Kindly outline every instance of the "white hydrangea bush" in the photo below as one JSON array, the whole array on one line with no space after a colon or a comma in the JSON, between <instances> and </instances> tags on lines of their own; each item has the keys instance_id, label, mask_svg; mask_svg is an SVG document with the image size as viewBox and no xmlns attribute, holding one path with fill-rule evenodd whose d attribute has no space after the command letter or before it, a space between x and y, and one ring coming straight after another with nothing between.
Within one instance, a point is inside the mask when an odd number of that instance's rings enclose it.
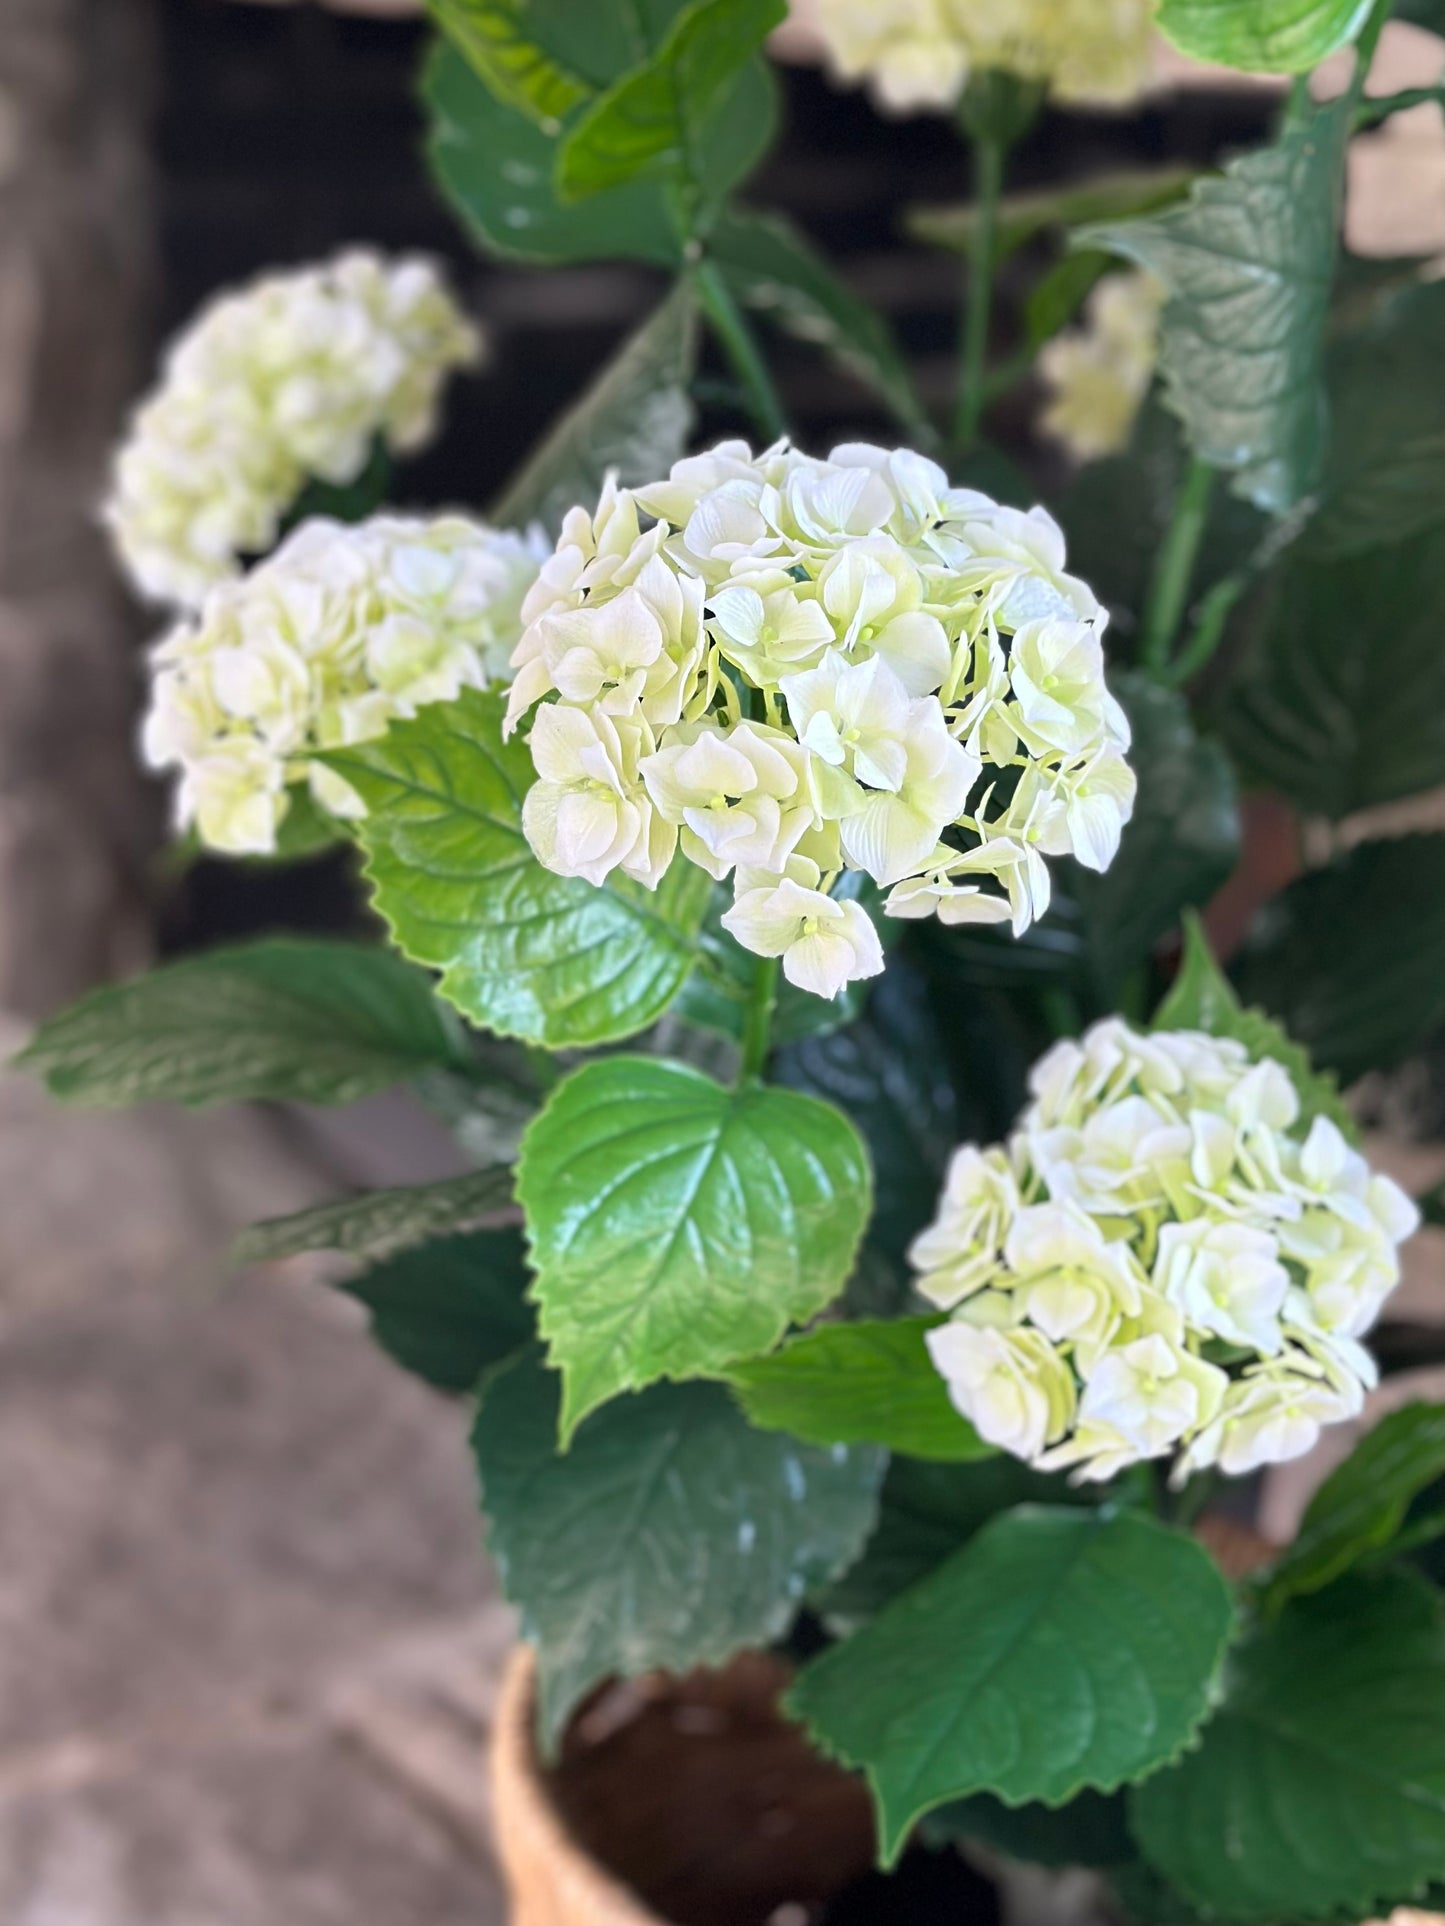
<instances>
[{"instance_id":1,"label":"white hydrangea bush","mask_svg":"<svg viewBox=\"0 0 1445 1926\"><path fill-rule=\"evenodd\" d=\"M1044 1471L1071 1468L1076 1480L1104 1480L1145 1459L1172 1458L1175 1484L1211 1466L1235 1475L1306 1452L1324 1427L1358 1415L1377 1372L1363 1339L1400 1277L1397 1246L1419 1226L1418 1209L1391 1179L1374 1171L1326 1115L1304 1122L1297 1088L1279 1061L1251 1061L1241 1043L1185 1029L1142 1034L1114 1016L1051 1049L1032 1070L1029 1105L1005 1145L956 1151L935 1221L911 1247L919 1292L950 1317L927 1334L928 1349L957 1409L991 1442Z\"/></svg>"},{"instance_id":2,"label":"white hydrangea bush","mask_svg":"<svg viewBox=\"0 0 1445 1926\"><path fill-rule=\"evenodd\" d=\"M138 590L155 601L196 608L212 586L273 546L285 515L310 479L346 486L360 476L378 438L394 453L414 452L433 437L440 393L450 372L477 362L482 340L431 263L419 258L388 259L355 249L326 264L270 274L210 302L167 351L158 388L142 402L117 453L111 493L103 511L121 561Z\"/></svg>"},{"instance_id":3,"label":"white hydrangea bush","mask_svg":"<svg viewBox=\"0 0 1445 1926\"><path fill-rule=\"evenodd\" d=\"M797 10L820 37L832 72L845 84L866 83L883 109L898 114L950 110L957 103L972 72L998 68L1044 86L1057 102L1081 106L1117 106L1136 99L1148 79L1154 0L889 0L810 0Z\"/></svg>"},{"instance_id":4,"label":"white hydrangea bush","mask_svg":"<svg viewBox=\"0 0 1445 1926\"><path fill-rule=\"evenodd\" d=\"M1127 446L1137 415L1152 382L1158 356L1160 316L1166 296L1164 284L1148 271L1134 270L1106 276L1090 294L1082 326L1062 332L1039 352L1038 369L1049 395L1040 426L1066 447L1077 461L1086 462L1119 452Z\"/></svg>"},{"instance_id":5,"label":"white hydrangea bush","mask_svg":"<svg viewBox=\"0 0 1445 1926\"><path fill-rule=\"evenodd\" d=\"M1066 573L1063 534L1044 510L1004 508L976 490L951 486L941 467L915 452L846 443L819 460L781 442L757 455L738 440L676 463L666 481L628 492L609 482L595 510L573 509L526 602L507 716L509 733L526 723L538 779L525 800L524 828L547 868L600 883L616 869L654 889L676 853L734 887L724 926L755 955L780 958L788 981L824 997L883 968L877 931L860 903L831 893L846 870L872 879L892 916L1030 926L1050 902L1048 858L1071 855L1097 871L1111 863L1135 799L1127 720L1105 684L1101 638L1106 615L1088 585Z\"/></svg>"},{"instance_id":6,"label":"white hydrangea bush","mask_svg":"<svg viewBox=\"0 0 1445 1926\"><path fill-rule=\"evenodd\" d=\"M451 700L465 687L484 688L505 680L521 627L521 605L549 548L544 536L494 530L457 514L427 519L380 514L354 526L316 517L299 526L264 563L211 589L199 613L183 618L153 652L151 699L142 734L144 757L155 770L179 769L175 815L210 848L232 854L271 854L290 804L290 786L305 781L323 809L344 819L363 813L352 786L311 759L314 751L374 739L425 704Z\"/></svg>"}]
</instances>

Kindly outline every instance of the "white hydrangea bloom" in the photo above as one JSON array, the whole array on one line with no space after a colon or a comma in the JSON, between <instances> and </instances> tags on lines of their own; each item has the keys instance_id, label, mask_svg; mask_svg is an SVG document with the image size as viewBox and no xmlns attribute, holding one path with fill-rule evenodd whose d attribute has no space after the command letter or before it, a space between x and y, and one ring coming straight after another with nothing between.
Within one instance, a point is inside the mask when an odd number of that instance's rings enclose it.
<instances>
[{"instance_id":1,"label":"white hydrangea bloom","mask_svg":"<svg viewBox=\"0 0 1445 1926\"><path fill-rule=\"evenodd\" d=\"M1127 445L1137 414L1152 382L1158 354L1160 314L1167 294L1162 281L1147 271L1135 270L1109 275L1094 288L1086 305L1084 325L1061 333L1043 347L1037 365L1051 396L1040 422L1045 431L1059 440L1080 463L1118 452Z\"/></svg>"},{"instance_id":2,"label":"white hydrangea bloom","mask_svg":"<svg viewBox=\"0 0 1445 1926\"><path fill-rule=\"evenodd\" d=\"M921 1295L951 1315L927 1340L956 1407L989 1439L1045 1470L1071 1467L1079 1479L1107 1479L1145 1458L1173 1457L1176 1482L1211 1464L1236 1474L1309 1450L1323 1426L1357 1415L1376 1371L1361 1342L1400 1276L1397 1246L1419 1226L1418 1210L1391 1179L1374 1172L1328 1117L1301 1124L1299 1093L1278 1061L1251 1062L1242 1044L1196 1032L1139 1033L1115 1017L1048 1051L1030 1074L1031 1101L1005 1146L956 1151L935 1220L911 1247Z\"/></svg>"},{"instance_id":3,"label":"white hydrangea bloom","mask_svg":"<svg viewBox=\"0 0 1445 1926\"><path fill-rule=\"evenodd\" d=\"M139 406L116 458L112 492L104 510L121 560L137 586L151 599L195 609L211 586L272 546L283 517L311 477L342 486L358 478L378 437L396 453L421 447L433 434L438 397L449 371L478 359L481 341L431 264L419 259L387 260L357 249L327 264L267 276L211 302L167 351L160 387Z\"/></svg>"},{"instance_id":4,"label":"white hydrangea bloom","mask_svg":"<svg viewBox=\"0 0 1445 1926\"><path fill-rule=\"evenodd\" d=\"M461 689L504 682L522 625L521 606L549 549L543 535L494 531L457 515L423 520L379 515L355 526L316 517L295 530L266 562L211 589L198 615L183 619L153 652L153 684L142 740L146 760L154 769L180 768L176 815L211 848L232 853L270 853L289 805L288 786L307 780L319 805L339 816L360 814L361 802L349 785L311 760L311 751L368 740L427 703L453 699ZM626 780L636 782L635 747Z\"/></svg>"},{"instance_id":5,"label":"white hydrangea bloom","mask_svg":"<svg viewBox=\"0 0 1445 1926\"><path fill-rule=\"evenodd\" d=\"M896 114L951 110L974 69L1001 69L1044 85L1057 101L1085 105L1121 104L1137 97L1146 81L1154 0L808 0L805 5L794 3L822 40L831 70L846 84L867 82L881 107Z\"/></svg>"},{"instance_id":6,"label":"white hydrangea bloom","mask_svg":"<svg viewBox=\"0 0 1445 1926\"><path fill-rule=\"evenodd\" d=\"M588 810L553 793L533 807L533 848L550 869L599 881L614 867L655 884L664 847L734 885L737 905L725 925L757 954L782 956L785 974L825 995L878 967L878 940L861 902L833 897L845 869L891 891L884 908L900 916L1027 925L1048 906L1048 857L1069 854L1100 870L1111 861L1134 801L1127 720L1105 686L1100 638L1106 617L1087 585L1066 573L1062 533L1043 510L1008 510L973 490L953 488L938 465L913 452L846 443L821 461L780 443L759 454L732 440L676 464L665 482L628 492L609 481L595 510L573 509L525 604L506 723L510 733L533 712L534 758L546 784L581 782L542 770L560 738L555 708L609 716L623 733Z\"/></svg>"}]
</instances>

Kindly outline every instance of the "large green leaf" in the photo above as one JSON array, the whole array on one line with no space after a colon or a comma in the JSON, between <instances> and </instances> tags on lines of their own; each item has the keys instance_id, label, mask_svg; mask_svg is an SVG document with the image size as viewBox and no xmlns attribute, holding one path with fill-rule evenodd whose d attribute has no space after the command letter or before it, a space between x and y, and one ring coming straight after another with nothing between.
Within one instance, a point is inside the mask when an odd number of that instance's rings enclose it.
<instances>
[{"instance_id":1,"label":"large green leaf","mask_svg":"<svg viewBox=\"0 0 1445 1926\"><path fill-rule=\"evenodd\" d=\"M693 0L675 19L666 37L646 61L625 74L581 114L563 138L557 154L555 182L562 201L575 201L624 184L645 172L659 171L699 193L706 185L701 133L769 31L786 17L785 0ZM746 98L734 93L728 111L747 112Z\"/></svg>"},{"instance_id":2,"label":"large green leaf","mask_svg":"<svg viewBox=\"0 0 1445 1926\"><path fill-rule=\"evenodd\" d=\"M265 1262L319 1250L333 1250L370 1260L479 1223L508 1209L513 1203L513 1175L510 1167L495 1167L428 1184L373 1191L256 1224L241 1235L233 1246L232 1259L238 1265Z\"/></svg>"},{"instance_id":3,"label":"large green leaf","mask_svg":"<svg viewBox=\"0 0 1445 1926\"><path fill-rule=\"evenodd\" d=\"M874 987L864 1013L847 1027L794 1042L776 1053L773 1072L779 1082L836 1104L851 1117L868 1146L875 1173L875 1208L865 1233L863 1275L849 1282L849 1304L858 1314L887 1314L901 1309L908 1302L913 1280L906 1253L914 1237L933 1217L951 1149L960 1137L958 1110L942 1040L928 1004L925 985L905 959L896 959Z\"/></svg>"},{"instance_id":4,"label":"large green leaf","mask_svg":"<svg viewBox=\"0 0 1445 1926\"><path fill-rule=\"evenodd\" d=\"M473 1438L493 1551L507 1596L522 1612L524 1634L538 1644L543 1741L554 1745L568 1714L588 1688L607 1675L720 1663L741 1647L766 1643L787 1631L805 1588L823 1582L852 1558L872 1524L884 1454L866 1448L817 1450L779 1434L751 1430L722 1386L658 1386L618 1401L585 1422L565 1456L557 1450L558 1382L528 1350L485 1383Z\"/></svg>"},{"instance_id":5,"label":"large green leaf","mask_svg":"<svg viewBox=\"0 0 1445 1926\"><path fill-rule=\"evenodd\" d=\"M1411 1574L1384 1573L1369 1579L1354 1577L1289 1607L1277 1623L1234 1655L1225 1701L1206 1728L1199 1748L1131 1793L1132 1830L1150 1861L1195 1904L1228 1918L1270 1921L1328 1916L1359 1919L1420 1894L1445 1864L1445 1636L1439 1594Z\"/></svg>"},{"instance_id":6,"label":"large green leaf","mask_svg":"<svg viewBox=\"0 0 1445 1926\"><path fill-rule=\"evenodd\" d=\"M677 268L684 259L684 237L672 215L663 181L640 177L571 205L559 199L554 180L559 139L524 112L496 98L456 47L442 44L427 63L422 92L432 118L427 153L440 188L475 238L491 252L507 258L544 262L632 258ZM770 142L776 122L776 86L759 62L744 68L726 112L715 115L703 132L701 166L707 207L714 207L755 165ZM580 26L583 12L573 4L568 11Z\"/></svg>"},{"instance_id":7,"label":"large green leaf","mask_svg":"<svg viewBox=\"0 0 1445 1926\"><path fill-rule=\"evenodd\" d=\"M684 451L694 417L689 391L697 356L696 310L688 285L680 282L645 325L627 340L578 402L555 424L490 509L490 520L500 526L521 526L538 520L555 532L570 507L595 504L609 471L615 471L622 486L636 488L665 474Z\"/></svg>"},{"instance_id":8,"label":"large green leaf","mask_svg":"<svg viewBox=\"0 0 1445 1926\"><path fill-rule=\"evenodd\" d=\"M1134 736L1129 758L1139 779L1134 816L1125 828L1117 858L1103 875L1079 868L1073 885L1087 922L1087 941L1094 977L1106 993L1114 991L1133 968L1148 957L1158 940L1175 926L1183 908L1205 902L1227 878L1239 857L1239 825L1234 776L1228 758L1219 746L1198 736L1184 698L1139 673L1111 675L1111 686L1129 716Z\"/></svg>"},{"instance_id":9,"label":"large green leaf","mask_svg":"<svg viewBox=\"0 0 1445 1926\"><path fill-rule=\"evenodd\" d=\"M484 1371L505 1359L532 1337L535 1320L524 1298L529 1279L520 1227L505 1226L437 1239L406 1250L342 1282L340 1288L368 1308L373 1338L396 1361L440 1389L457 1392L472 1390Z\"/></svg>"},{"instance_id":10,"label":"large green leaf","mask_svg":"<svg viewBox=\"0 0 1445 1926\"><path fill-rule=\"evenodd\" d=\"M1359 1131L1332 1075L1314 1069L1309 1053L1263 1011L1244 1007L1213 957L1199 919L1188 914L1184 921L1184 950L1177 978L1153 1015L1152 1029L1194 1029L1242 1042L1253 1061L1269 1058L1285 1066L1300 1098L1302 1121L1307 1124L1317 1115L1326 1115L1353 1143Z\"/></svg>"},{"instance_id":11,"label":"large green leaf","mask_svg":"<svg viewBox=\"0 0 1445 1926\"><path fill-rule=\"evenodd\" d=\"M816 1602L831 1624L847 1629L867 1620L911 1586L935 1570L999 1514L1024 1504L1093 1506L1104 1489L1098 1486L1071 1487L1056 1476L1037 1472L1005 1453L969 1462L940 1463L894 1454L883 1484L878 1525L861 1558Z\"/></svg>"},{"instance_id":12,"label":"large green leaf","mask_svg":"<svg viewBox=\"0 0 1445 1926\"><path fill-rule=\"evenodd\" d=\"M1238 961L1236 973L1242 995L1278 1017L1318 1065L1335 1073L1346 1085L1369 1070L1393 1068L1445 1022L1445 835L1416 835L1361 844L1335 864L1305 874L1268 903Z\"/></svg>"},{"instance_id":13,"label":"large green leaf","mask_svg":"<svg viewBox=\"0 0 1445 1926\"><path fill-rule=\"evenodd\" d=\"M1220 177L1197 182L1187 203L1140 222L1084 230L1084 244L1111 249L1155 271L1171 291L1162 319L1161 360L1168 400L1184 422L1195 454L1211 464L1234 472L1236 489L1261 508L1279 514L1293 507L1317 482L1325 441L1322 371L1323 340L1335 254L1344 146L1349 126L1349 104L1343 101L1315 111L1289 128L1275 145L1235 160Z\"/></svg>"},{"instance_id":14,"label":"large green leaf","mask_svg":"<svg viewBox=\"0 0 1445 1926\"><path fill-rule=\"evenodd\" d=\"M1331 431L1322 505L1305 535L1305 545L1320 558L1402 540L1445 519L1445 384L1439 380L1439 348L1445 332L1445 285L1437 281L1410 287L1373 309L1363 326L1334 343L1328 361Z\"/></svg>"},{"instance_id":15,"label":"large green leaf","mask_svg":"<svg viewBox=\"0 0 1445 1926\"><path fill-rule=\"evenodd\" d=\"M1398 1533L1414 1498L1445 1474L1445 1405L1413 1403L1384 1417L1314 1494L1297 1535L1265 1588L1267 1603L1275 1609L1292 1596L1318 1591L1365 1558L1384 1549Z\"/></svg>"},{"instance_id":16,"label":"large green leaf","mask_svg":"<svg viewBox=\"0 0 1445 1926\"><path fill-rule=\"evenodd\" d=\"M1269 579L1243 619L1247 652L1217 706L1219 724L1246 771L1310 813L1336 818L1445 783L1445 652L1439 645L1445 609L1445 546L1436 530L1424 530L1393 546L1335 553L1302 544ZM1433 382L1422 385L1422 410L1428 409Z\"/></svg>"},{"instance_id":17,"label":"large green leaf","mask_svg":"<svg viewBox=\"0 0 1445 1926\"><path fill-rule=\"evenodd\" d=\"M316 939L272 939L206 953L161 967L131 982L99 989L42 1025L16 1062L43 1077L53 1096L80 1104L117 1108L157 1099L191 1106L250 1099L345 1104L435 1067L466 1068L462 1028L436 997L426 975L384 949Z\"/></svg>"},{"instance_id":18,"label":"large green leaf","mask_svg":"<svg viewBox=\"0 0 1445 1926\"><path fill-rule=\"evenodd\" d=\"M1371 10L1372 0L1162 0L1158 17L1159 27L1179 49L1194 58L1251 72L1304 73L1356 38Z\"/></svg>"},{"instance_id":19,"label":"large green leaf","mask_svg":"<svg viewBox=\"0 0 1445 1926\"><path fill-rule=\"evenodd\" d=\"M526 0L426 0L429 13L500 101L529 115L546 130L554 132L561 120L592 93L589 85L546 54L530 36Z\"/></svg>"},{"instance_id":20,"label":"large green leaf","mask_svg":"<svg viewBox=\"0 0 1445 1926\"><path fill-rule=\"evenodd\" d=\"M658 1059L616 1057L586 1065L560 1084L524 1136L517 1191L526 1213L543 1335L564 1378L563 1438L588 1412L620 1392L663 1377L714 1375L733 1361L772 1348L790 1322L810 1318L838 1293L847 1275L868 1213L871 1183L866 1152L849 1122L829 1106L784 1090L748 1085L730 1092L694 1070Z\"/></svg>"},{"instance_id":21,"label":"large green leaf","mask_svg":"<svg viewBox=\"0 0 1445 1926\"><path fill-rule=\"evenodd\" d=\"M1061 1803L1086 1788L1108 1791L1158 1768L1187 1745L1207 1712L1234 1618L1228 1586L1197 1543L1136 1513L1024 1507L999 1517L945 1564L801 1673L786 1702L824 1749L866 1773L877 1804L882 1859L895 1861L914 1822L938 1805L984 1790L1009 1802Z\"/></svg>"},{"instance_id":22,"label":"large green leaf","mask_svg":"<svg viewBox=\"0 0 1445 1926\"><path fill-rule=\"evenodd\" d=\"M732 1366L727 1374L747 1415L756 1426L785 1430L814 1444L873 1443L925 1460L960 1461L991 1455L992 1450L953 1406L926 1349L925 1334L938 1317L914 1317L824 1324L793 1339L769 1355Z\"/></svg>"},{"instance_id":23,"label":"large green leaf","mask_svg":"<svg viewBox=\"0 0 1445 1926\"><path fill-rule=\"evenodd\" d=\"M535 776L529 751L520 738L501 740L502 696L468 690L451 703L428 706L377 741L330 753L325 759L360 792L369 810L361 832L377 906L403 952L442 971L440 988L469 1018L503 1035L518 1036L556 1048L594 1044L630 1035L654 1021L676 994L693 963L694 941L708 896L708 878L696 866L678 859L655 893L620 877L601 887L550 873L534 859L521 828L521 799Z\"/></svg>"},{"instance_id":24,"label":"large green leaf","mask_svg":"<svg viewBox=\"0 0 1445 1926\"><path fill-rule=\"evenodd\" d=\"M798 337L816 343L875 392L909 433L925 445L933 439L933 429L917 395L906 361L884 317L840 280L801 230L780 215L727 210L719 218L706 244L737 298Z\"/></svg>"}]
</instances>

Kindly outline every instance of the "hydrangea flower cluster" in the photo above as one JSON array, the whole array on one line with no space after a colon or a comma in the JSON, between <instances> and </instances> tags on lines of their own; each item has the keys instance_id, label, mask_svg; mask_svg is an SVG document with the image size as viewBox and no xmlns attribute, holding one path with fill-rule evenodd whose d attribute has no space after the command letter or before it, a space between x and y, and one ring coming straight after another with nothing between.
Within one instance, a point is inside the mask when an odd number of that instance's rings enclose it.
<instances>
[{"instance_id":1,"label":"hydrangea flower cluster","mask_svg":"<svg viewBox=\"0 0 1445 1926\"><path fill-rule=\"evenodd\" d=\"M105 511L120 557L141 592L156 600L195 608L213 583L237 572L242 557L261 555L273 545L282 518L310 478L344 486L361 475L378 436L396 453L420 448L433 434L438 396L449 371L478 359L481 341L431 264L419 259L384 260L367 251L351 251L325 265L265 276L210 303L167 351L160 387L140 405L117 457L112 492Z\"/></svg>"},{"instance_id":2,"label":"hydrangea flower cluster","mask_svg":"<svg viewBox=\"0 0 1445 1926\"><path fill-rule=\"evenodd\" d=\"M1106 617L1088 586L1065 573L1062 532L1041 508L1022 512L950 483L938 465L917 454L848 443L821 461L780 443L757 455L733 440L675 464L667 481L629 492L609 483L595 511L574 508L526 603L506 724L510 733L539 701L529 740L539 778L524 802L525 831L544 866L600 884L615 868L654 889L677 851L735 890L723 925L750 951L781 959L788 981L825 997L883 967L877 932L860 903L831 893L846 868L889 890L885 908L894 915L1027 925L1048 907L1048 857L1071 853L1098 871L1112 860L1135 797L1126 718L1105 687L1100 637Z\"/></svg>"},{"instance_id":3,"label":"hydrangea flower cluster","mask_svg":"<svg viewBox=\"0 0 1445 1926\"><path fill-rule=\"evenodd\" d=\"M1092 292L1085 311L1085 325L1056 336L1040 353L1038 367L1052 395L1041 422L1081 463L1117 452L1127 445L1139 409L1152 381L1158 354L1160 313L1167 295L1163 283L1147 271L1133 270L1107 276Z\"/></svg>"},{"instance_id":4,"label":"hydrangea flower cluster","mask_svg":"<svg viewBox=\"0 0 1445 1926\"><path fill-rule=\"evenodd\" d=\"M145 758L153 768L180 767L176 811L182 828L194 823L203 843L227 853L271 853L289 805L288 785L306 780L321 807L343 818L363 813L351 785L309 759L311 751L369 740L424 704L451 699L462 689L503 681L521 628L520 607L549 548L544 535L494 531L457 515L427 521L382 514L354 527L315 517L297 528L265 563L212 589L198 615L182 620L154 652L152 700L142 733Z\"/></svg>"},{"instance_id":5,"label":"hydrangea flower cluster","mask_svg":"<svg viewBox=\"0 0 1445 1926\"><path fill-rule=\"evenodd\" d=\"M1030 1076L1031 1102L1005 1146L956 1151L936 1220L912 1246L922 1296L952 1314L926 1340L955 1405L988 1440L1045 1471L1074 1466L1076 1479L1105 1480L1141 1460L1173 1455L1175 1483L1210 1465L1235 1475L1306 1452L1326 1425L1357 1415L1377 1371L1361 1341L1400 1276L1396 1246L1419 1226L1416 1207L1391 1179L1374 1172L1324 1115L1304 1125L1296 1086L1278 1061L1251 1061L1241 1044L1190 1030L1141 1034L1111 1017L1046 1053Z\"/></svg>"},{"instance_id":6,"label":"hydrangea flower cluster","mask_svg":"<svg viewBox=\"0 0 1445 1926\"><path fill-rule=\"evenodd\" d=\"M832 69L844 82L867 81L882 107L892 112L947 111L957 102L972 70L1001 69L1046 86L1052 98L1065 104L1114 105L1133 100L1143 88L1148 70L1154 0L810 0L803 15L822 37Z\"/></svg>"}]
</instances>

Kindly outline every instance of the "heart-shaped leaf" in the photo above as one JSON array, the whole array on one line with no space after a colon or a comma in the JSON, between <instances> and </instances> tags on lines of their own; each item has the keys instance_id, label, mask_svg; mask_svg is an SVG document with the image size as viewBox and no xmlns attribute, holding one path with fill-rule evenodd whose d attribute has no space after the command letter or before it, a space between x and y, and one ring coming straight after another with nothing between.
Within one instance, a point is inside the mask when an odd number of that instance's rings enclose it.
<instances>
[{"instance_id":1,"label":"heart-shaped leaf","mask_svg":"<svg viewBox=\"0 0 1445 1926\"><path fill-rule=\"evenodd\" d=\"M589 1411L621 1392L656 1380L716 1374L733 1361L772 1348L790 1322L809 1318L835 1296L847 1277L869 1210L871 1183L866 1153L850 1123L831 1107L785 1090L746 1085L731 1092L686 1066L656 1059L616 1057L587 1064L558 1086L523 1138L517 1189L526 1214L543 1334L564 1380L563 1439Z\"/></svg>"}]
</instances>

